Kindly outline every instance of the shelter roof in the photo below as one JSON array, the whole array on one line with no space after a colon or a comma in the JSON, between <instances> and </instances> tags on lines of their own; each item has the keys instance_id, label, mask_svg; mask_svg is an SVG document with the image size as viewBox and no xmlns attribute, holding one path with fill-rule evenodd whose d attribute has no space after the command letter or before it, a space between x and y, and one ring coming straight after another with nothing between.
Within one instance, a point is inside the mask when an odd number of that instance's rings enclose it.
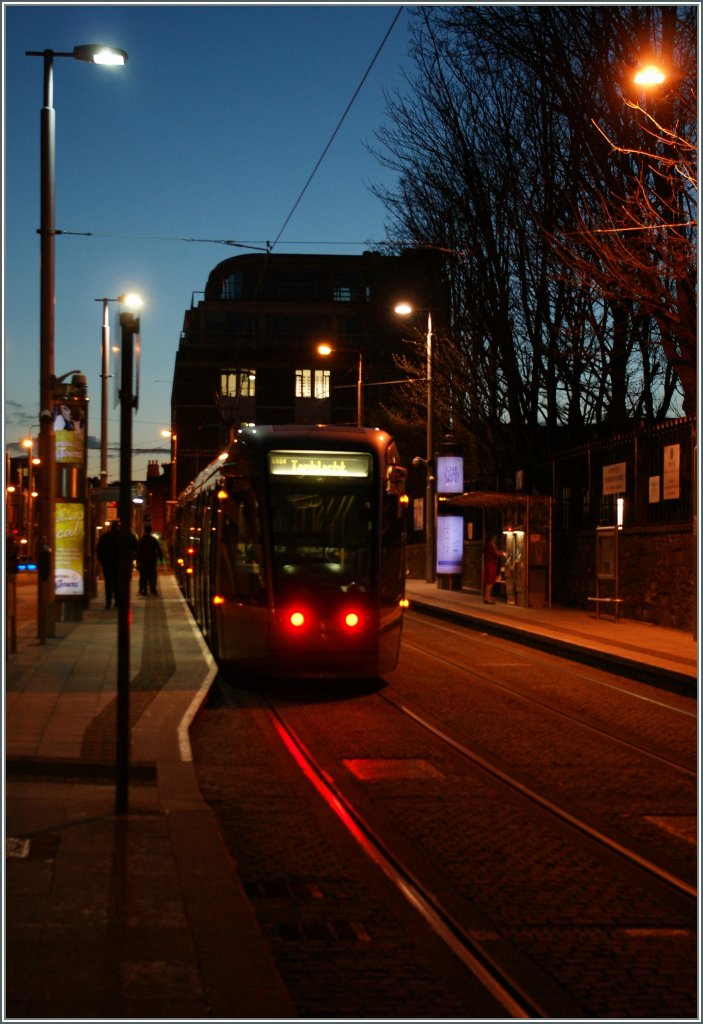
<instances>
[{"instance_id":1,"label":"shelter roof","mask_svg":"<svg viewBox=\"0 0 703 1024\"><path fill-rule=\"evenodd\" d=\"M473 491L445 498L446 503L454 506L484 508L513 508L517 506L523 508L533 504L549 505L552 497L544 495L529 495L518 493L482 491Z\"/></svg>"}]
</instances>

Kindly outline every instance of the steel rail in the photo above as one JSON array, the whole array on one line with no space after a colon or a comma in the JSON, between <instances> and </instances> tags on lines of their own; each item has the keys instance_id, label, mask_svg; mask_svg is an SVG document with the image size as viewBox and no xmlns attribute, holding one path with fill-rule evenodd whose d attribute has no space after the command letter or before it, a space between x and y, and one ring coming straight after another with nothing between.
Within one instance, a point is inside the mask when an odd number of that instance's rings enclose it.
<instances>
[{"instance_id":1,"label":"steel rail","mask_svg":"<svg viewBox=\"0 0 703 1024\"><path fill-rule=\"evenodd\" d=\"M329 775L323 770L289 724L282 717L271 705L269 709L280 738L301 770L341 821L363 850L379 867L405 898L483 986L512 1017L524 1019L551 1017L550 1013L534 998L522 990L485 949L445 910L422 884L394 855L343 794Z\"/></svg>"},{"instance_id":2,"label":"steel rail","mask_svg":"<svg viewBox=\"0 0 703 1024\"><path fill-rule=\"evenodd\" d=\"M448 745L462 756L521 795L629 862L636 865L685 896L697 899L697 888L633 850L589 823L556 804L524 783L505 772L403 704L384 693L378 696L415 722L419 726Z\"/></svg>"},{"instance_id":3,"label":"steel rail","mask_svg":"<svg viewBox=\"0 0 703 1024\"><path fill-rule=\"evenodd\" d=\"M469 668L457 661L440 656L403 638L403 645L433 660L476 678L521 700L525 703L533 704L610 740L629 750L633 751L657 761L692 778L697 778L698 774L697 769L677 761L653 749L626 738L600 725L586 721L578 716L507 684L473 668Z\"/></svg>"}]
</instances>

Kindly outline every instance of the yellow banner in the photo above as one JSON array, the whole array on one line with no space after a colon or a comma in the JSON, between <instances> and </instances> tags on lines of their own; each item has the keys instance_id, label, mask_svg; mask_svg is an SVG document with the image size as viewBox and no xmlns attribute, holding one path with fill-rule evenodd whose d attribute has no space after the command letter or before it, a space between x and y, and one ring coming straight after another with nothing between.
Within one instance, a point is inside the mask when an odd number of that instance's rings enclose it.
<instances>
[{"instance_id":1,"label":"yellow banner","mask_svg":"<svg viewBox=\"0 0 703 1024\"><path fill-rule=\"evenodd\" d=\"M59 597L82 596L84 592L84 567L85 515L83 502L57 502L56 507L55 595Z\"/></svg>"}]
</instances>

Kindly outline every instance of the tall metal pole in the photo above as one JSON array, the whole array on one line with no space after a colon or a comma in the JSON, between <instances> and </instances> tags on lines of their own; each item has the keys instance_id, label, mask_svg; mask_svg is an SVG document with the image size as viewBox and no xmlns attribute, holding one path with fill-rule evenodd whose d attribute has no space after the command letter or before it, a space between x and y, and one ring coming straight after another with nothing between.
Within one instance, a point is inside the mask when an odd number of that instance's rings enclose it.
<instances>
[{"instance_id":1,"label":"tall metal pole","mask_svg":"<svg viewBox=\"0 0 703 1024\"><path fill-rule=\"evenodd\" d=\"M428 311L426 343L427 367L427 411L426 434L426 465L427 473L425 507L425 531L426 541L425 578L427 583L432 583L436 581L434 549L435 517L433 438L433 389L432 366L432 323L431 312Z\"/></svg>"},{"instance_id":2,"label":"tall metal pole","mask_svg":"<svg viewBox=\"0 0 703 1024\"><path fill-rule=\"evenodd\" d=\"M117 585L118 615L116 778L116 814L125 814L128 810L128 798L130 735L129 707L130 699L130 637L131 601L130 588L133 558L131 520L132 503L131 495L132 455L132 417L135 400L133 392L133 370L134 336L139 330L139 318L129 311L120 314L121 331L120 448L119 528Z\"/></svg>"},{"instance_id":3,"label":"tall metal pole","mask_svg":"<svg viewBox=\"0 0 703 1024\"><path fill-rule=\"evenodd\" d=\"M108 463L107 459L108 445L108 395L109 367L109 338L110 334L109 319L109 298L102 298L95 301L102 301L103 309L101 361L102 370L101 375L101 450L100 473L100 487L106 487L108 478Z\"/></svg>"},{"instance_id":4,"label":"tall metal pole","mask_svg":"<svg viewBox=\"0 0 703 1024\"><path fill-rule=\"evenodd\" d=\"M357 426L362 427L363 425L363 359L361 351L358 352L358 370L357 393Z\"/></svg>"},{"instance_id":5,"label":"tall metal pole","mask_svg":"<svg viewBox=\"0 0 703 1024\"><path fill-rule=\"evenodd\" d=\"M43 104L41 112L41 195L40 250L40 407L39 456L41 460L41 488L39 498L39 546L44 552L44 571L39 574L37 593L37 633L40 643L44 643L46 638L55 636L54 584L55 514L56 492L55 443L53 423L53 410L55 303L55 112L53 108L53 50L43 50L44 79Z\"/></svg>"}]
</instances>

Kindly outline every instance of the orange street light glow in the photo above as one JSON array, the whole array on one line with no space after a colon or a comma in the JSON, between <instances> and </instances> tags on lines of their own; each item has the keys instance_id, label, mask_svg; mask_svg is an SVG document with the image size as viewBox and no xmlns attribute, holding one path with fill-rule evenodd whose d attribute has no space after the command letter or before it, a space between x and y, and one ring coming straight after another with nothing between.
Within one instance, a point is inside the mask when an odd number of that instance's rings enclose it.
<instances>
[{"instance_id":1,"label":"orange street light glow","mask_svg":"<svg viewBox=\"0 0 703 1024\"><path fill-rule=\"evenodd\" d=\"M649 86L662 84L666 77L663 71L657 65L647 65L639 70L635 75L634 80L635 84L645 86Z\"/></svg>"}]
</instances>

